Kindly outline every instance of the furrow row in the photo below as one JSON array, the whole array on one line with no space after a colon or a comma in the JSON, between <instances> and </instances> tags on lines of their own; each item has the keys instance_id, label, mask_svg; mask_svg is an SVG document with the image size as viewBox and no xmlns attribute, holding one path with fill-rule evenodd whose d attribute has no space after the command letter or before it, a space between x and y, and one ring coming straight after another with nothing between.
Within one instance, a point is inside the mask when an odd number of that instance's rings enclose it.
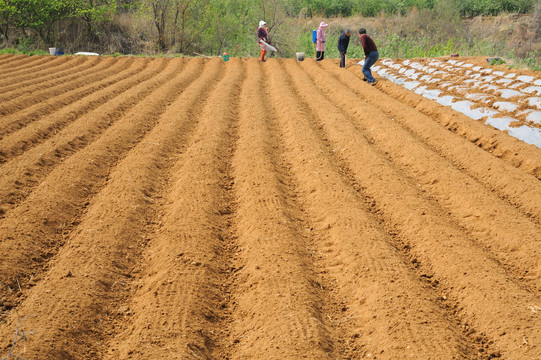
<instances>
[{"instance_id":1,"label":"furrow row","mask_svg":"<svg viewBox=\"0 0 541 360\"><path fill-rule=\"evenodd\" d=\"M142 114L141 119L147 129L146 133L136 134L129 130L138 126L134 117L129 128L124 129L129 137L117 136L115 141L131 149L110 173L106 186L96 194L76 230L70 234L66 244L53 260L50 269L29 293L27 298L18 309L18 314L34 313L26 325L34 328L35 336L27 345L27 356L36 359L66 358L89 359L102 358L107 350L109 339L117 332L115 323L127 315L123 307L131 292L131 279L134 269L140 262L142 250L149 239L147 235L156 219L167 177L173 164L171 160L179 150L178 142L183 140L193 126L189 114L218 74L217 60L204 67L202 59L189 62L184 72L172 76L171 82L147 99L153 119L149 119L149 114ZM2 335L6 334L18 318L14 313L3 328ZM180 112L188 115L179 119Z\"/></svg>"},{"instance_id":2,"label":"furrow row","mask_svg":"<svg viewBox=\"0 0 541 360\"><path fill-rule=\"evenodd\" d=\"M348 91L335 91L340 88L326 72L315 71L320 75L317 83L333 101L337 101L347 114L354 119L372 144L372 148L383 154L435 201L462 227L484 247L488 248L495 256L496 260L513 269L519 279L523 279L533 288L540 291L541 267L541 240L539 236L541 229L537 220L541 218L541 183L535 179L521 178L519 173L511 179L511 175L506 179L511 188L518 189L516 198L532 212L531 216L525 215L501 199L477 181L452 165L448 160L440 156L415 138L392 118L373 108L365 102L346 103L344 99L354 94ZM468 151L470 161L476 165L475 148ZM507 168L502 174L512 173L512 169Z\"/></svg>"},{"instance_id":3,"label":"furrow row","mask_svg":"<svg viewBox=\"0 0 541 360\"><path fill-rule=\"evenodd\" d=\"M20 128L20 130L7 135L0 140L0 163L4 163L38 145L60 131L70 123L93 110L137 84L146 79L144 71L151 62L147 60L118 63L107 71L107 76L102 80L59 97L38 104L18 113L12 119L13 128ZM30 124L33 126L23 126Z\"/></svg>"},{"instance_id":4,"label":"furrow row","mask_svg":"<svg viewBox=\"0 0 541 360\"><path fill-rule=\"evenodd\" d=\"M107 359L133 359L166 358L173 356L180 358L215 358L219 339L226 334L231 295L230 286L234 271L231 266L234 249L234 240L229 232L235 203L231 198L231 181L228 169L234 147L236 106L244 71L242 61L235 59L228 63L225 75L210 91L206 91L205 101L196 105L200 112L189 114L184 108L182 119L199 124L186 143L181 145L185 150L175 160L164 196L164 205L159 220L159 225L152 234L146 250L142 268L137 277L135 293L128 305L130 313L119 335L112 340ZM206 86L222 77L214 73L212 77L206 78ZM187 104L195 102L195 98Z\"/></svg>"},{"instance_id":5,"label":"furrow row","mask_svg":"<svg viewBox=\"0 0 541 360\"><path fill-rule=\"evenodd\" d=\"M9 64L14 62L22 58L29 58L26 56L20 55L6 54L0 56L0 68L2 68L5 66L9 66Z\"/></svg>"},{"instance_id":6,"label":"furrow row","mask_svg":"<svg viewBox=\"0 0 541 360\"><path fill-rule=\"evenodd\" d=\"M22 95L5 102L0 105L0 115L11 115L33 105L60 95L85 85L92 81L99 80L101 74L116 63L119 60L115 58L108 58L102 61L99 59L92 60L80 66L79 70L63 78L58 82L51 86L33 93ZM1 121L4 126L10 123Z\"/></svg>"},{"instance_id":7,"label":"furrow row","mask_svg":"<svg viewBox=\"0 0 541 360\"><path fill-rule=\"evenodd\" d=\"M169 60L163 59L168 65L164 73L146 86L150 89L143 101L134 106L113 125L101 134L104 129L94 130L99 137L91 145L79 150L48 174L44 181L18 206L7 214L0 224L0 253L13 255L0 261L0 273L2 285L0 295L10 299L9 307L14 307L21 297L43 271L52 255L56 254L66 241L66 237L75 226L80 222L80 218L92 199L106 184L108 174L116 165L143 137L154 126L165 109L200 72L200 63L196 61L190 62L188 67L179 74L180 70L184 68L184 62L175 59Z\"/></svg>"},{"instance_id":8,"label":"furrow row","mask_svg":"<svg viewBox=\"0 0 541 360\"><path fill-rule=\"evenodd\" d=\"M34 92L38 90L49 88L61 82L64 77L67 77L80 70L87 68L88 64L92 63L91 59L80 57L71 58L65 57L62 62L58 64L52 61L40 67L38 71L34 71L28 72L23 76L7 79L0 83L0 100L7 101L22 95Z\"/></svg>"},{"instance_id":9,"label":"furrow row","mask_svg":"<svg viewBox=\"0 0 541 360\"><path fill-rule=\"evenodd\" d=\"M391 110L393 118L404 112L409 115L416 114L412 120L424 115L434 122L438 123L447 130L462 137L483 150L521 170L526 173L541 179L541 159L538 154L539 149L533 145L529 145L481 122L475 121L464 115L454 111L450 111L443 106L435 103L419 95L386 81L381 81L378 87L380 91L378 95L373 94L369 97L370 101L377 105L380 111L387 111L386 106L393 103ZM356 74L356 81L359 82L362 75L359 69L353 68L352 72ZM381 96L386 94L391 101L382 106ZM405 118L401 116L399 120Z\"/></svg>"},{"instance_id":10,"label":"furrow row","mask_svg":"<svg viewBox=\"0 0 541 360\"><path fill-rule=\"evenodd\" d=\"M290 181L280 162L280 149L278 140L272 128L274 113L267 104L264 93L267 88L260 63L254 59L248 63L248 73L240 99L239 138L233 162L234 189L237 201L234 225L238 248L237 272L233 296L235 303L231 316L233 320L231 332L224 340L231 343L231 358L272 358L293 359L300 354L311 359L329 358L333 348L327 321L321 310L324 295L318 284L318 278L312 263L307 240L303 234L304 230L298 220L299 210L292 200L294 189L288 187Z\"/></svg>"},{"instance_id":11,"label":"furrow row","mask_svg":"<svg viewBox=\"0 0 541 360\"><path fill-rule=\"evenodd\" d=\"M471 358L476 348L468 342L436 303L436 295L427 289L411 272L388 238L363 206L356 191L340 173L324 143L319 139L310 119L312 114L305 112L307 104L299 99L299 92L295 90L291 79L276 62L269 67L274 96L280 93L280 101L274 101L287 153L299 186L299 196L306 205L305 209L314 221L314 228L320 240L319 245L327 264L327 270L334 276L340 296L346 300L343 317L334 321L348 321L352 332L344 335L349 341L351 357L406 358Z\"/></svg>"},{"instance_id":12,"label":"furrow row","mask_svg":"<svg viewBox=\"0 0 541 360\"><path fill-rule=\"evenodd\" d=\"M149 67L138 76L139 80L144 80L128 90L121 89L123 92L106 103L79 117L63 130L39 145L34 147L0 167L0 215L5 214L28 197L50 172L54 170L57 166L97 139L109 128L125 116L134 114L133 108L144 109L144 99L169 80L183 65L176 63L179 68L172 67L173 62L168 62L164 60L158 60L151 63ZM70 117L69 109L66 115ZM114 89L119 89L117 84Z\"/></svg>"},{"instance_id":13,"label":"furrow row","mask_svg":"<svg viewBox=\"0 0 541 360\"><path fill-rule=\"evenodd\" d=\"M8 77L12 74L21 70L30 69L35 68L33 67L39 66L46 62L50 61L51 59L50 57L42 56L21 56L9 62L4 70L4 75L0 77Z\"/></svg>"},{"instance_id":14,"label":"furrow row","mask_svg":"<svg viewBox=\"0 0 541 360\"><path fill-rule=\"evenodd\" d=\"M335 277L336 273L328 269L336 269L336 263L329 256L328 247L320 245L323 240L318 231L318 219L314 219L305 209L306 205L306 199L302 197L302 191L298 182L303 182L302 176L294 173L292 158L287 156L287 147L284 140L284 131L281 124L277 120L276 108L268 105L262 107L269 115L266 120L268 123L269 139L272 139L274 152L273 156L279 175L278 179L285 195L284 202L288 205L287 212L289 220L296 231L295 236L296 242L305 248L305 273L311 275L312 291L314 295L313 306L316 306L318 317L313 318L321 323L322 331L317 347L326 355L317 358L344 359L358 357L362 349L355 339L359 337L358 322L351 320L351 313L347 313L353 306L340 290L339 283ZM268 97L272 90L267 80L264 89L264 93ZM296 323L298 327L304 323L298 320Z\"/></svg>"},{"instance_id":15,"label":"furrow row","mask_svg":"<svg viewBox=\"0 0 541 360\"><path fill-rule=\"evenodd\" d=\"M59 81L61 81L62 77L71 75L74 73L69 71L70 67L74 71L79 68L85 69L93 64L97 64L102 61L98 59L72 58L65 57L67 58L57 58L47 62L42 63L32 69L24 69L19 72L7 75L2 79L0 81L0 99L3 101L8 101L18 96L16 94L26 94L32 92L28 87L27 82L35 82L40 80L45 75L50 76L60 69L68 70L61 73L59 73ZM54 84L54 81L50 81L49 88L51 83ZM39 87L42 89L46 87Z\"/></svg>"},{"instance_id":16,"label":"furrow row","mask_svg":"<svg viewBox=\"0 0 541 360\"><path fill-rule=\"evenodd\" d=\"M522 283L508 274L499 262L492 259L488 253L478 246L477 242L449 217L447 211L434 203L431 196L419 188L418 184L404 175L405 168L396 166L381 151L377 151L376 143L365 134L371 134L371 130L361 124L372 120L374 114L366 114L356 111L356 116L345 116L346 109L340 110L321 94L319 89L307 90L307 86L315 87L309 76L295 72L297 87L310 102L306 105L311 107L322 138L327 139L327 146L334 154L345 174L349 174L351 186L357 186L365 202L390 236L395 247L419 269L421 276L428 279L443 294L440 299L448 307L451 314L456 313L463 327L483 345L488 346L484 351L488 357L502 356L507 359L522 359L538 351L536 346L522 347L523 339L539 338L541 328L530 308L539 302L539 297L526 289ZM338 95L343 97L348 93L341 88L333 88ZM394 136L394 129L382 132L386 136ZM449 196L457 190L450 188ZM528 254L522 259L529 262ZM350 105L354 110L357 105ZM371 128L375 126L371 121Z\"/></svg>"}]
</instances>

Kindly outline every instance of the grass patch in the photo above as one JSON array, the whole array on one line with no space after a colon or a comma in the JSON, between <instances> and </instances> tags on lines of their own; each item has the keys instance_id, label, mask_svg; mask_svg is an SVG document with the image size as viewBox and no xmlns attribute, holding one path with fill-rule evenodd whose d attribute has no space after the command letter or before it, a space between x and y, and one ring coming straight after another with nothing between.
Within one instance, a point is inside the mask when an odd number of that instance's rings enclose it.
<instances>
[{"instance_id":1,"label":"grass patch","mask_svg":"<svg viewBox=\"0 0 541 360\"><path fill-rule=\"evenodd\" d=\"M0 49L0 55L8 54L19 55L26 55L30 56L39 55L49 55L49 53L45 51L41 50L20 50L16 48L10 47L11 48Z\"/></svg>"}]
</instances>

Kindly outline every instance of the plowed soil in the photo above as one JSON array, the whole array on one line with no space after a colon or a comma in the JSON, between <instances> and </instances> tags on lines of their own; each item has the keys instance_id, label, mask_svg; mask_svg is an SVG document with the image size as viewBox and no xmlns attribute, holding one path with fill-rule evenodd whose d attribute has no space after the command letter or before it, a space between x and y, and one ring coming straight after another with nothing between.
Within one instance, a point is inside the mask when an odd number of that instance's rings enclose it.
<instances>
[{"instance_id":1,"label":"plowed soil","mask_svg":"<svg viewBox=\"0 0 541 360\"><path fill-rule=\"evenodd\" d=\"M0 357L34 360L83 359L518 359L541 359L541 149L382 78L375 87L363 82L359 66L340 69L335 61L270 60L263 64L254 59L179 59L34 57L0 56Z\"/></svg>"}]
</instances>

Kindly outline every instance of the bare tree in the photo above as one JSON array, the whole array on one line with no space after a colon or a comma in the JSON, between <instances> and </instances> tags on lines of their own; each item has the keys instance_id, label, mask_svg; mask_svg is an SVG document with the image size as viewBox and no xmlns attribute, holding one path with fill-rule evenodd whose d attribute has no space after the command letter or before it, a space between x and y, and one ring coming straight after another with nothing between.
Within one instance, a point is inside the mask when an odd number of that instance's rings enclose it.
<instances>
[{"instance_id":1,"label":"bare tree","mask_svg":"<svg viewBox=\"0 0 541 360\"><path fill-rule=\"evenodd\" d=\"M172 48L176 46L177 42L179 43L179 52L184 53L186 50L186 37L187 39L186 28L187 19L189 12L190 8L194 0L175 0L173 16L173 31L171 43ZM179 39L176 39L178 35Z\"/></svg>"},{"instance_id":2,"label":"bare tree","mask_svg":"<svg viewBox=\"0 0 541 360\"><path fill-rule=\"evenodd\" d=\"M167 13L169 9L171 0L151 0L150 4L152 9L154 25L155 25L158 33L158 45L161 50L167 50L166 32L167 18Z\"/></svg>"},{"instance_id":3,"label":"bare tree","mask_svg":"<svg viewBox=\"0 0 541 360\"><path fill-rule=\"evenodd\" d=\"M282 2L283 1L277 0L260 0L260 4L262 17L267 23L269 26L269 41L276 45L280 47L286 43L281 39L281 28L285 25L287 18L287 14Z\"/></svg>"}]
</instances>

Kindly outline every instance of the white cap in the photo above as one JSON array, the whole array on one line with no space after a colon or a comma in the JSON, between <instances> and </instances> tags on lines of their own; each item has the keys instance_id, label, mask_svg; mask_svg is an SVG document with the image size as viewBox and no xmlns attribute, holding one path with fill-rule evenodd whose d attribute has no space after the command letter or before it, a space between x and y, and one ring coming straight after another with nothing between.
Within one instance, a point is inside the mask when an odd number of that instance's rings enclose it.
<instances>
[{"instance_id":1,"label":"white cap","mask_svg":"<svg viewBox=\"0 0 541 360\"><path fill-rule=\"evenodd\" d=\"M259 22L259 26L260 28L268 24L266 22L262 20L262 21Z\"/></svg>"}]
</instances>

